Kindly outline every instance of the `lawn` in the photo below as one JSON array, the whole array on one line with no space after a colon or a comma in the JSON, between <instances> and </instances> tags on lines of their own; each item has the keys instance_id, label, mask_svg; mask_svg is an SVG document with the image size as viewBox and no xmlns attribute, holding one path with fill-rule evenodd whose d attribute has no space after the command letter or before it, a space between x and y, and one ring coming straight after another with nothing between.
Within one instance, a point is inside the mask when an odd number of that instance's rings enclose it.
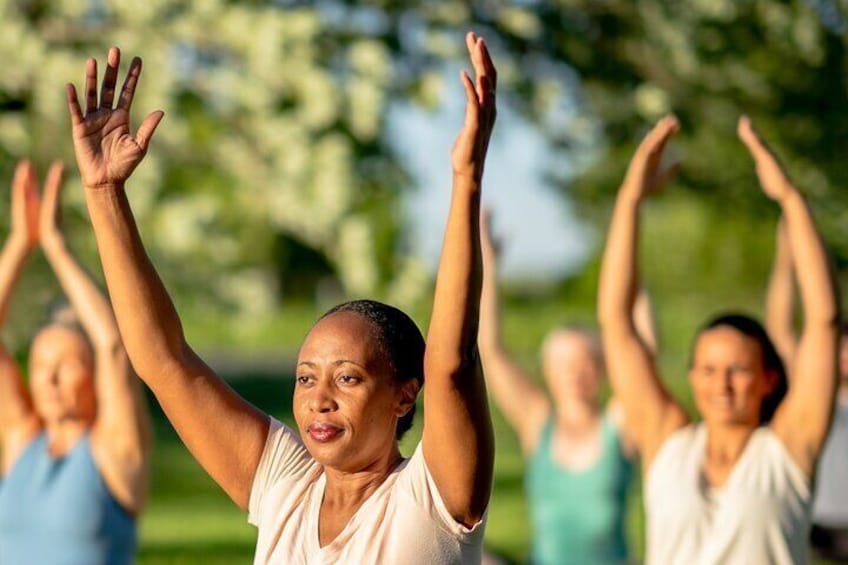
<instances>
[{"instance_id":1,"label":"lawn","mask_svg":"<svg viewBox=\"0 0 848 565\"><path fill-rule=\"evenodd\" d=\"M156 405L151 399L156 431L150 502L141 522L140 564L234 564L251 562L256 533L246 522L246 517L206 475L189 455ZM226 319L189 317L188 332L194 343L239 343L238 352L251 354L248 363L225 363L222 372L241 394L262 409L291 424L292 360L298 344L318 314L313 307L295 307L288 310L284 319L274 319L260 328L241 329L227 325ZM494 488L486 534L486 547L510 561L525 562L528 550L530 535L527 510L523 495L523 463L516 439L495 408L494 419L497 445ZM513 300L505 311L505 338L517 357L531 370L537 370L537 348L547 330L563 322L586 324L593 321L585 300L576 306L532 298ZM694 297L682 295L664 302L657 321L662 339L659 363L670 389L691 409L685 376L690 340L699 324L714 305ZM638 556L643 552L643 520L639 480L632 485L628 527L629 539ZM402 451L409 455L420 436L420 418L402 445ZM751 303L741 298L736 303Z\"/></svg>"}]
</instances>

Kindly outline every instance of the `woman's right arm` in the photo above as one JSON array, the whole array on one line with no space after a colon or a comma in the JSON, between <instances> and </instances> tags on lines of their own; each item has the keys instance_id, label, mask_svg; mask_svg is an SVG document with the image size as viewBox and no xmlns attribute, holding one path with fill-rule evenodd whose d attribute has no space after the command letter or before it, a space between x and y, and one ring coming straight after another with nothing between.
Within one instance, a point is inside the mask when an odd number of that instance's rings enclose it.
<instances>
[{"instance_id":1,"label":"woman's right arm","mask_svg":"<svg viewBox=\"0 0 848 565\"><path fill-rule=\"evenodd\" d=\"M598 315L607 367L615 397L622 407L629 431L643 459L643 465L647 468L665 438L688 421L684 412L665 389L659 377L652 354L640 337L634 324L633 309L638 290L637 259L637 246L640 203L645 196L657 190L673 174L674 170L660 172L659 168L665 143L679 130L676 118L666 117L659 122L640 144L631 162L624 182L617 197L602 262L599 286Z\"/></svg>"},{"instance_id":2,"label":"woman's right arm","mask_svg":"<svg viewBox=\"0 0 848 565\"><path fill-rule=\"evenodd\" d=\"M767 331L784 363L787 367L791 366L795 351L797 338L793 329L794 286L793 277L793 262L786 231L785 221L781 219L778 225L776 236L775 256L766 294L765 322Z\"/></svg>"},{"instance_id":3,"label":"woman's right arm","mask_svg":"<svg viewBox=\"0 0 848 565\"><path fill-rule=\"evenodd\" d=\"M33 166L27 161L17 166L12 186L11 211L11 231L0 253L0 330L5 323L12 294L26 260L38 241L38 198ZM38 429L38 421L16 362L0 341L0 443L2 447L2 458L0 462L0 474L5 474Z\"/></svg>"},{"instance_id":4,"label":"woman's right arm","mask_svg":"<svg viewBox=\"0 0 848 565\"><path fill-rule=\"evenodd\" d=\"M86 66L85 113L81 108L73 84L67 87L68 101L72 122L74 148L84 187L86 199L113 308L128 355L137 373L151 389L171 422L192 454L212 477L242 509L246 509L254 476L263 451L269 426L269 418L238 395L202 361L186 342L179 317L169 296L145 251L126 196L124 183L144 157L149 141L164 113L154 112L147 116L133 138L129 130L129 112L141 68L141 60L136 58L132 61L116 107L113 107L120 55L117 47L109 51L107 66L98 102L96 60L89 59Z\"/></svg>"},{"instance_id":5,"label":"woman's right arm","mask_svg":"<svg viewBox=\"0 0 848 565\"><path fill-rule=\"evenodd\" d=\"M497 253L492 242L490 226L490 215L487 211L481 218L481 251L483 267L483 277L480 308L480 323L478 333L478 343L485 379L495 401L508 422L518 435L523 452L527 454L534 452L540 434L550 411L550 404L543 393L508 353L502 341L499 299L497 281Z\"/></svg>"}]
</instances>

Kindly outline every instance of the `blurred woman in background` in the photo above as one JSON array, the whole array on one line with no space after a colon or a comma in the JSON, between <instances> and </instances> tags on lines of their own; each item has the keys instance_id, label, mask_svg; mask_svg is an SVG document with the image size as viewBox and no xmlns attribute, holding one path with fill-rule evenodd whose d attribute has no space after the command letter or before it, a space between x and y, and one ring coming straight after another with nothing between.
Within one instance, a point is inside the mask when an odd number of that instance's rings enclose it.
<instances>
[{"instance_id":1,"label":"blurred woman in background","mask_svg":"<svg viewBox=\"0 0 848 565\"><path fill-rule=\"evenodd\" d=\"M0 324L5 322L13 289L28 258L39 242L72 307L55 312L33 340L29 355L29 388L25 384L15 361L0 343L0 443L2 447L0 493L0 563L55 563L132 564L136 549L136 519L145 501L151 437L149 420L138 381L131 370L108 302L68 249L60 224L61 163L52 165L40 204L33 167L26 161L18 166L12 188L11 231L0 254Z\"/></svg>"},{"instance_id":2,"label":"blurred woman in background","mask_svg":"<svg viewBox=\"0 0 848 565\"><path fill-rule=\"evenodd\" d=\"M527 466L525 484L532 521L531 563L545 565L626 563L630 558L625 533L626 501L632 474L633 445L627 438L621 412L613 400L605 407L600 400L605 371L602 351L596 335L586 329L571 327L557 328L548 334L541 349L542 371L550 399L510 354L503 342L497 279L498 252L492 238L488 213L483 215L481 238L484 270L479 337L478 341L487 384L497 405L517 435ZM655 341L648 298L642 293L634 310L634 320L647 346L653 350Z\"/></svg>"},{"instance_id":3,"label":"blurred woman in background","mask_svg":"<svg viewBox=\"0 0 848 565\"><path fill-rule=\"evenodd\" d=\"M743 315L724 315L711 320L696 335L688 377L702 422L694 425L663 385L651 355L634 328L631 312L638 286L637 251L640 202L661 187L675 172L659 168L665 145L679 129L676 119L668 116L659 122L637 148L617 198L602 264L598 311L608 369L616 398L621 402L643 462L645 507L647 522L647 562L652 564L775 563L807 563L813 476L831 422L840 318L835 285L830 275L827 257L806 203L745 117L739 120L738 134L752 155L763 192L781 206L792 257L796 258L799 288L804 311L804 328L788 372L792 377L789 391L781 359L761 324Z\"/></svg>"},{"instance_id":4,"label":"blurred woman in background","mask_svg":"<svg viewBox=\"0 0 848 565\"><path fill-rule=\"evenodd\" d=\"M848 483L844 480L848 469L848 327L843 323L840 337L838 367L839 381L832 424L816 473L816 489L812 511L813 526L811 536L812 545L821 558L848 562ZM785 363L790 366L798 346L793 324L794 312L794 263L788 243L785 225L782 221L777 229L775 259L769 284L766 302L766 327Z\"/></svg>"},{"instance_id":5,"label":"blurred woman in background","mask_svg":"<svg viewBox=\"0 0 848 565\"><path fill-rule=\"evenodd\" d=\"M484 160L495 119L496 73L483 39L469 33L466 39L477 81L461 73L466 95L466 119L451 154L454 183L425 353L424 340L412 320L396 308L365 299L343 304L322 315L307 336L298 354L293 410L300 434L258 410L238 395L199 358L185 340L178 314L144 250L123 186L143 157L162 112L151 113L132 137L129 131L129 112L142 63L135 58L114 106L120 52L111 49L98 102L96 61L87 61L84 114L72 85L67 88L75 150L108 287L133 366L152 390L191 453L259 529L255 559L256 563L480 563L485 515L492 484L494 445L485 387L476 348L481 275L479 209ZM414 405L425 378L423 439L410 459L403 459L397 439L410 426Z\"/></svg>"}]
</instances>

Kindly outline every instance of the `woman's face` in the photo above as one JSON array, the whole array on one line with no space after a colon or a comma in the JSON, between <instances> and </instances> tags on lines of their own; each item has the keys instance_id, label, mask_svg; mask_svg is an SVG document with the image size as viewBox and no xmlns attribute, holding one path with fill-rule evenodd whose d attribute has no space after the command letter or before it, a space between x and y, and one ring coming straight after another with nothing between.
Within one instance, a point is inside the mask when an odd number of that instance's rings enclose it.
<instances>
[{"instance_id":1,"label":"woman's face","mask_svg":"<svg viewBox=\"0 0 848 565\"><path fill-rule=\"evenodd\" d=\"M584 402L598 402L601 387L603 380L603 368L598 349L591 337L579 331L559 330L552 334L546 341L543 351L543 373L554 401L558 406L569 400L578 400Z\"/></svg>"},{"instance_id":2,"label":"woman's face","mask_svg":"<svg viewBox=\"0 0 848 565\"><path fill-rule=\"evenodd\" d=\"M49 326L39 332L33 342L29 356L30 370L29 383L35 409L40 418L48 424L69 420L82 420L93 423L96 413L96 403L94 385L94 369L93 356L90 346L79 333L59 326Z\"/></svg>"},{"instance_id":3,"label":"woman's face","mask_svg":"<svg viewBox=\"0 0 848 565\"><path fill-rule=\"evenodd\" d=\"M756 340L729 326L721 326L703 331L696 341L693 356L693 362L689 375L697 407L707 424L758 426L762 402L777 385L777 374L764 371L761 347Z\"/></svg>"},{"instance_id":4,"label":"woman's face","mask_svg":"<svg viewBox=\"0 0 848 565\"><path fill-rule=\"evenodd\" d=\"M337 312L319 321L308 335L299 352L293 404L295 417L300 433L309 452L322 465L348 472L363 470L391 455L396 448L396 422L414 405L419 385L414 379L401 385L395 383L390 364L374 335L374 329L364 317L353 312Z\"/></svg>"}]
</instances>

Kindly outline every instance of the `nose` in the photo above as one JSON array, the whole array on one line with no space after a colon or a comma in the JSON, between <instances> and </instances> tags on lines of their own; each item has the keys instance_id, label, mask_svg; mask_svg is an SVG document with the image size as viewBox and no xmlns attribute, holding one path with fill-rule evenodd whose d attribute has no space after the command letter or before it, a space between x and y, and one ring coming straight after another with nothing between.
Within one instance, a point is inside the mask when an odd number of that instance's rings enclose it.
<instances>
[{"instance_id":1,"label":"nose","mask_svg":"<svg viewBox=\"0 0 848 565\"><path fill-rule=\"evenodd\" d=\"M333 387L329 384L325 382L320 382L312 389L309 400L309 408L312 412L321 413L325 413L337 410L338 406L335 400L333 392Z\"/></svg>"}]
</instances>

